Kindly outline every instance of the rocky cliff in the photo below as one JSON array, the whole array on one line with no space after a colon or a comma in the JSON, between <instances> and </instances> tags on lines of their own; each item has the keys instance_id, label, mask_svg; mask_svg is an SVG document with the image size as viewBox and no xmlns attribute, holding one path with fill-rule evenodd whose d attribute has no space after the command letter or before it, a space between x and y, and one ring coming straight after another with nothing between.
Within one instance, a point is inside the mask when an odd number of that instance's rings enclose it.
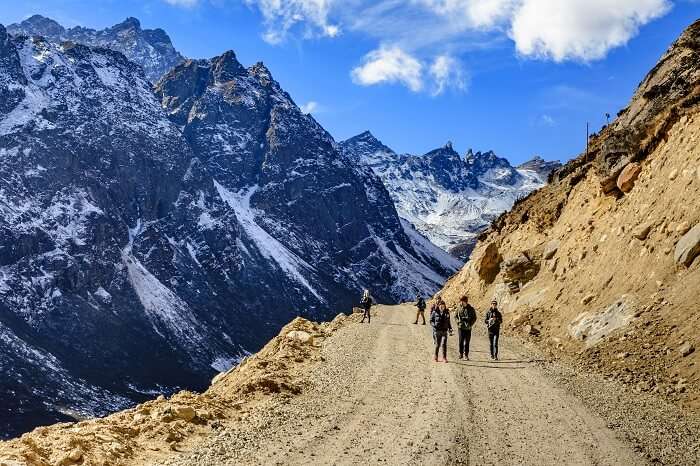
<instances>
[{"instance_id":1,"label":"rocky cliff","mask_svg":"<svg viewBox=\"0 0 700 466\"><path fill-rule=\"evenodd\" d=\"M700 147L700 22L694 24L677 40L640 85L630 103L610 126L591 138L589 157L583 154L555 172L552 183L519 202L481 235L470 262L446 284L443 294L454 303L463 292L468 293L483 311L493 297L498 300L505 315L507 330L534 341L558 356L568 355L586 368L631 385L636 391L653 392L697 409L700 405L699 307L700 303Z\"/></svg>"},{"instance_id":2,"label":"rocky cliff","mask_svg":"<svg viewBox=\"0 0 700 466\"><path fill-rule=\"evenodd\" d=\"M111 27L99 30L78 26L67 29L52 19L39 15L34 15L19 23L7 26L8 33L16 35L40 36L55 42L70 41L87 45L103 47L121 52L130 60L142 66L147 77L151 82L155 82L167 72L185 59L174 47L170 38L163 29L142 29L138 19L131 17L122 22Z\"/></svg>"},{"instance_id":3,"label":"rocky cliff","mask_svg":"<svg viewBox=\"0 0 700 466\"><path fill-rule=\"evenodd\" d=\"M110 412L156 393L168 393L179 387L202 389L214 373L225 370L273 336L283 324L299 314L320 318L352 306L365 286L381 301L392 302L435 291L455 268L455 262L401 222L381 181L368 170L355 167L335 149L335 141L309 116L303 114L262 64L243 68L231 51L210 60L185 61L159 81L155 94L141 67L114 50L69 42L57 43L38 36L10 35L0 27L0 311L0 432L8 437L40 423Z\"/></svg>"}]
</instances>

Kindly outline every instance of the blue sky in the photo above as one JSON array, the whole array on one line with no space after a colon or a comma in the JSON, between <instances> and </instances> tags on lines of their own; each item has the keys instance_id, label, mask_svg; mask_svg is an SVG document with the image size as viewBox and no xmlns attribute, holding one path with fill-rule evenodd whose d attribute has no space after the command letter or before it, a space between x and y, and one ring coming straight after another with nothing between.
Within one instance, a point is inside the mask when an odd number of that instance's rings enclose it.
<instances>
[{"instance_id":1,"label":"blue sky","mask_svg":"<svg viewBox=\"0 0 700 466\"><path fill-rule=\"evenodd\" d=\"M212 57L232 48L245 66L262 60L299 105L306 105L321 124L339 141L367 129L398 152L424 153L451 140L458 151L492 149L517 164L537 154L547 159L570 159L584 148L586 120L596 129L605 122L605 112L615 115L625 105L637 85L682 30L700 17L700 3L696 0L343 0L34 0L5 2L0 13L0 23L9 24L36 13L54 18L66 26L107 27L133 15L141 20L143 28L165 28L178 50L190 58Z\"/></svg>"}]
</instances>

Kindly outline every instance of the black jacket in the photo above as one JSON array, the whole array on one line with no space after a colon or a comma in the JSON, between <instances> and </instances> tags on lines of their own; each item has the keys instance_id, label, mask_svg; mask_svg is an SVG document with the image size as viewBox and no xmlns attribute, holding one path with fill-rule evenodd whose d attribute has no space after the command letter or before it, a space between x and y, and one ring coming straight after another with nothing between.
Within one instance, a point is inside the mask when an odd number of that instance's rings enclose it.
<instances>
[{"instance_id":1,"label":"black jacket","mask_svg":"<svg viewBox=\"0 0 700 466\"><path fill-rule=\"evenodd\" d=\"M363 297L361 301L361 303L363 307L365 310L369 310L371 308L372 304L372 298L368 296L367 298Z\"/></svg>"},{"instance_id":2,"label":"black jacket","mask_svg":"<svg viewBox=\"0 0 700 466\"><path fill-rule=\"evenodd\" d=\"M458 328L466 330L471 329L477 319L476 312L474 308L468 304L465 306L461 304L455 315Z\"/></svg>"},{"instance_id":3,"label":"black jacket","mask_svg":"<svg viewBox=\"0 0 700 466\"><path fill-rule=\"evenodd\" d=\"M424 311L426 307L426 305L425 301L422 297L420 298L419 298L416 305L417 307L420 311Z\"/></svg>"},{"instance_id":4,"label":"black jacket","mask_svg":"<svg viewBox=\"0 0 700 466\"><path fill-rule=\"evenodd\" d=\"M502 315L498 309L488 309L490 310L486 313L485 322L488 328L489 332L495 333L500 330L500 326L503 320ZM490 326L490 321L492 321Z\"/></svg>"},{"instance_id":5,"label":"black jacket","mask_svg":"<svg viewBox=\"0 0 700 466\"><path fill-rule=\"evenodd\" d=\"M437 331L452 331L452 329L449 311L442 311L438 310L438 311L432 313L430 317L430 322L432 327Z\"/></svg>"}]
</instances>

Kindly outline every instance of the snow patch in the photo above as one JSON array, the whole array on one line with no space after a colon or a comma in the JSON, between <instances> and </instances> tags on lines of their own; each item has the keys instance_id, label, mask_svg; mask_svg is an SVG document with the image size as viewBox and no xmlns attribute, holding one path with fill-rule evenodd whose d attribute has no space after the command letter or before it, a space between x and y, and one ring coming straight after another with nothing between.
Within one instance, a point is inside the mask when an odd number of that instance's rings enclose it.
<instances>
[{"instance_id":1,"label":"snow patch","mask_svg":"<svg viewBox=\"0 0 700 466\"><path fill-rule=\"evenodd\" d=\"M302 272L314 273L313 267L300 258L256 223L255 216L263 214L250 207L251 198L259 188L257 185L241 190L236 193L229 191L216 181L213 182L222 200L234 210L239 223L247 235L253 242L264 257L273 261L292 279L304 286L320 301L325 302L322 296L308 281Z\"/></svg>"}]
</instances>

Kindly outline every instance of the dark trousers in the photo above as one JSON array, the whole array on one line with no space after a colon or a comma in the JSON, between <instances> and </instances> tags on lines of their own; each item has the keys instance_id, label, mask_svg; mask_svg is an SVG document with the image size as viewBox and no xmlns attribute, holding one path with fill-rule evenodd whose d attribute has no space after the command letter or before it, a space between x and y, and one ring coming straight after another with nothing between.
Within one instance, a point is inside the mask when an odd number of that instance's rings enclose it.
<instances>
[{"instance_id":1,"label":"dark trousers","mask_svg":"<svg viewBox=\"0 0 700 466\"><path fill-rule=\"evenodd\" d=\"M371 316L370 309L372 308L365 307L363 317L361 323L364 322L365 318L367 318L369 324L371 321Z\"/></svg>"},{"instance_id":2,"label":"dark trousers","mask_svg":"<svg viewBox=\"0 0 700 466\"><path fill-rule=\"evenodd\" d=\"M460 356L463 355L468 357L469 353L469 349L471 336L471 329L464 329L460 328L458 331L459 345L459 352Z\"/></svg>"},{"instance_id":3,"label":"dark trousers","mask_svg":"<svg viewBox=\"0 0 700 466\"><path fill-rule=\"evenodd\" d=\"M423 310L418 309L415 322L417 325L419 317L423 318L422 319L422 324L425 324L426 322L425 316L425 312L424 308Z\"/></svg>"},{"instance_id":4,"label":"dark trousers","mask_svg":"<svg viewBox=\"0 0 700 466\"><path fill-rule=\"evenodd\" d=\"M447 331L443 331L435 330L435 358L439 357L438 356L439 350L442 345L442 350L443 358L446 359L447 355L447 341L448 335Z\"/></svg>"},{"instance_id":5,"label":"dark trousers","mask_svg":"<svg viewBox=\"0 0 700 466\"><path fill-rule=\"evenodd\" d=\"M489 338L490 346L491 357L496 358L498 355L498 349L499 331L494 331L496 332L489 331L488 334Z\"/></svg>"}]
</instances>

